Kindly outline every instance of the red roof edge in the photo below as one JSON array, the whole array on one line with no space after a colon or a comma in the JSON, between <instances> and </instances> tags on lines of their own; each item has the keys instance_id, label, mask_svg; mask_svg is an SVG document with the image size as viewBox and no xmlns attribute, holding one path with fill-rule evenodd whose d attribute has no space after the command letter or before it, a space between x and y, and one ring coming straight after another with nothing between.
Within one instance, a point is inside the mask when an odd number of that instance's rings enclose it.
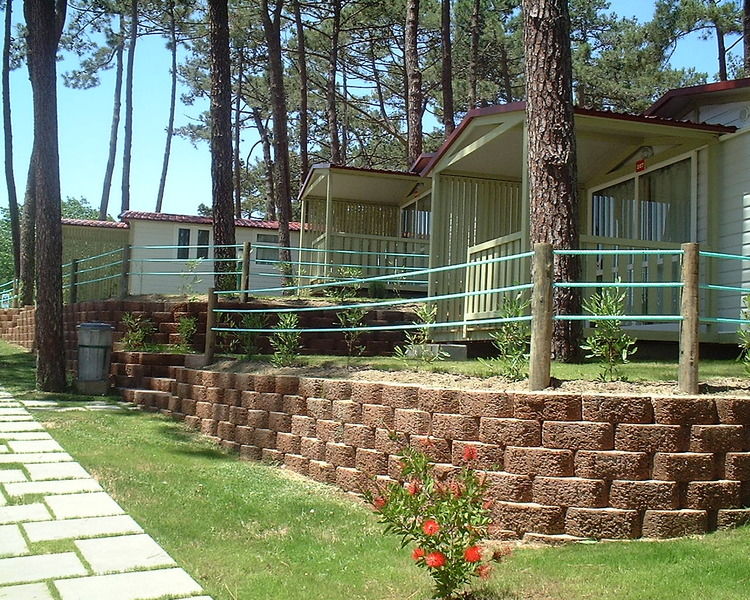
<instances>
[{"instance_id":1,"label":"red roof edge","mask_svg":"<svg viewBox=\"0 0 750 600\"><path fill-rule=\"evenodd\" d=\"M643 113L646 116L658 116L661 111L674 99L680 97L738 89L750 87L750 78L744 78L733 80L723 81L681 88L676 88L668 91L662 96Z\"/></svg>"},{"instance_id":2,"label":"red roof edge","mask_svg":"<svg viewBox=\"0 0 750 600\"><path fill-rule=\"evenodd\" d=\"M82 219L62 218L61 221L62 225L108 228L128 229L129 225L123 222L109 221Z\"/></svg>"},{"instance_id":3,"label":"red roof edge","mask_svg":"<svg viewBox=\"0 0 750 600\"><path fill-rule=\"evenodd\" d=\"M120 219L124 221L131 220L140 220L162 222L186 223L213 225L213 218L197 215L186 215L166 213L159 213L136 211L127 211L120 214ZM239 227L269 229L279 229L279 221L267 221L248 219L235 219L235 226ZM293 231L300 231L300 222L289 222L289 228Z\"/></svg>"}]
</instances>

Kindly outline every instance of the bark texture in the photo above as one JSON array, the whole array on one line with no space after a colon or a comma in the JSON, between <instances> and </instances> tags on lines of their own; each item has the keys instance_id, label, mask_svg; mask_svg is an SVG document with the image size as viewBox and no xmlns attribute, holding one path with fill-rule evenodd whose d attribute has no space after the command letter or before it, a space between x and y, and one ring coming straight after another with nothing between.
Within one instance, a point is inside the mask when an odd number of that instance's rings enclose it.
<instances>
[{"instance_id":1,"label":"bark texture","mask_svg":"<svg viewBox=\"0 0 750 600\"><path fill-rule=\"evenodd\" d=\"M573 249L579 246L576 151L572 89L572 75L570 37L570 20L567 0L524 0L524 48L526 59L529 183L530 207L530 234L532 243L548 242L556 249ZM556 321L553 334L553 355L559 360L571 361L579 358L580 325L576 322ZM554 307L556 314L580 314L581 306L580 294L576 290L555 288ZM578 258L555 256L555 281L575 281L579 279L580 267Z\"/></svg>"},{"instance_id":2,"label":"bark texture","mask_svg":"<svg viewBox=\"0 0 750 600\"><path fill-rule=\"evenodd\" d=\"M24 0L24 11L27 29L28 64L33 96L34 128L34 185L37 204L36 225L37 295L36 330L37 364L36 381L38 389L45 391L62 391L65 387L65 353L63 332L61 199L60 191L56 81L56 53L66 4L56 6L52 0Z\"/></svg>"},{"instance_id":3,"label":"bark texture","mask_svg":"<svg viewBox=\"0 0 750 600\"><path fill-rule=\"evenodd\" d=\"M234 270L236 255L235 248L222 248L218 246L235 245L235 228L232 190L232 126L231 121L232 101L231 97L232 91L229 43L228 0L209 0L211 91L210 121L211 125L211 163L213 210L214 256L218 259L215 263L215 272L226 272ZM235 285L233 276L228 274L215 275L215 289L220 290L234 289Z\"/></svg>"},{"instance_id":4,"label":"bark texture","mask_svg":"<svg viewBox=\"0 0 750 600\"><path fill-rule=\"evenodd\" d=\"M306 178L309 167L308 137L309 133L308 110L308 84L307 63L305 33L302 20L299 0L293 0L293 8L297 41L297 59L299 76L300 94L299 140L300 156L300 184L302 184Z\"/></svg>"},{"instance_id":5,"label":"bark texture","mask_svg":"<svg viewBox=\"0 0 750 600\"><path fill-rule=\"evenodd\" d=\"M254 106L251 110L256 129L260 137L263 155L264 167L264 179L266 190L266 218L273 221L277 219L276 200L276 195L274 179L274 162L272 156L272 146L268 130L262 119L260 109Z\"/></svg>"},{"instance_id":6,"label":"bark texture","mask_svg":"<svg viewBox=\"0 0 750 600\"><path fill-rule=\"evenodd\" d=\"M470 22L470 38L469 61L468 86L469 97L468 98L469 109L475 108L478 103L478 80L479 58L479 48L481 21L481 9L480 0L474 0Z\"/></svg>"},{"instance_id":7,"label":"bark texture","mask_svg":"<svg viewBox=\"0 0 750 600\"><path fill-rule=\"evenodd\" d=\"M407 0L404 46L406 80L407 88L407 127L408 131L407 162L411 165L418 159L422 152L423 134L422 122L423 104L422 75L419 65L418 49L419 13L420 4L419 0Z\"/></svg>"},{"instance_id":8,"label":"bark texture","mask_svg":"<svg viewBox=\"0 0 750 600\"><path fill-rule=\"evenodd\" d=\"M113 106L108 159L106 167L99 212L99 220L106 220L117 151L118 138L120 118L123 77L123 66L124 40L120 39L115 52L115 82ZM122 36L124 32L124 18L120 14L120 35Z\"/></svg>"},{"instance_id":9,"label":"bark texture","mask_svg":"<svg viewBox=\"0 0 750 600\"><path fill-rule=\"evenodd\" d=\"M4 39L2 65L2 92L4 135L4 146L5 150L4 163L9 209L13 253L14 279L20 279L20 228L18 202L13 166L13 139L12 130L9 75L10 71L10 58L12 27L12 0L6 0L4 30Z\"/></svg>"},{"instance_id":10,"label":"bark texture","mask_svg":"<svg viewBox=\"0 0 750 600\"><path fill-rule=\"evenodd\" d=\"M452 51L451 28L451 0L442 0L441 7L441 41L442 45L441 49L442 53L441 72L442 96L443 109L442 112L442 121L445 135L450 134L455 128L454 106L452 78Z\"/></svg>"},{"instance_id":11,"label":"bark texture","mask_svg":"<svg viewBox=\"0 0 750 600\"><path fill-rule=\"evenodd\" d=\"M291 265L289 225L291 218L291 201L287 109L282 56L281 34L282 0L276 0L270 13L268 0L261 0L261 16L268 52L268 74L273 126L273 137L276 201L279 223L279 260L283 263ZM285 277L284 282L289 283L289 278Z\"/></svg>"},{"instance_id":12,"label":"bark texture","mask_svg":"<svg viewBox=\"0 0 750 600\"><path fill-rule=\"evenodd\" d=\"M329 55L329 70L326 88L326 102L330 143L330 159L333 164L342 164L341 142L340 144L336 96L336 80L338 68L339 37L341 13L341 0L331 0L332 29L331 34L331 43Z\"/></svg>"},{"instance_id":13,"label":"bark texture","mask_svg":"<svg viewBox=\"0 0 750 600\"><path fill-rule=\"evenodd\" d=\"M242 123L242 85L243 79L244 57L243 50L240 48L237 54L237 89L234 100L234 120L233 124L234 132L233 157L234 197L235 218L242 218L242 201L241 196L242 172L240 154L241 135Z\"/></svg>"},{"instance_id":14,"label":"bark texture","mask_svg":"<svg viewBox=\"0 0 750 600\"><path fill-rule=\"evenodd\" d=\"M750 75L750 0L743 0L743 52L745 76Z\"/></svg>"},{"instance_id":15,"label":"bark texture","mask_svg":"<svg viewBox=\"0 0 750 600\"><path fill-rule=\"evenodd\" d=\"M35 256L36 238L36 183L35 166L37 162L35 158L36 148L33 143L27 178L23 209L21 217L21 246L20 267L21 271L20 294L20 306L29 306L34 303L36 262Z\"/></svg>"},{"instance_id":16,"label":"bark texture","mask_svg":"<svg viewBox=\"0 0 750 600\"><path fill-rule=\"evenodd\" d=\"M165 147L162 168L157 196L155 213L161 212L163 201L170 158L172 138L174 133L174 125L176 101L177 77L177 40L175 16L175 4L174 0L170 0L168 5L169 15L169 25L171 60L171 76L170 105L166 135Z\"/></svg>"},{"instance_id":17,"label":"bark texture","mask_svg":"<svg viewBox=\"0 0 750 600\"><path fill-rule=\"evenodd\" d=\"M121 180L121 213L130 209L130 180L133 126L133 86L135 53L138 33L138 0L131 0L130 28L127 63L126 70L125 114L122 181Z\"/></svg>"}]
</instances>

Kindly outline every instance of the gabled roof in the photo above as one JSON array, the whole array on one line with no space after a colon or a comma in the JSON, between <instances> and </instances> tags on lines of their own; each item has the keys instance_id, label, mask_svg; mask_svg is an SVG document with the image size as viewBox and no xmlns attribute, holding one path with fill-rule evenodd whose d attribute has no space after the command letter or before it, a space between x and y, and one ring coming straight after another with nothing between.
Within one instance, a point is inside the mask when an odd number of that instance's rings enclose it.
<instances>
[{"instance_id":1,"label":"gabled roof","mask_svg":"<svg viewBox=\"0 0 750 600\"><path fill-rule=\"evenodd\" d=\"M104 228L128 229L129 225L123 222L107 221L96 220L78 219L62 218L61 221L63 225L78 226Z\"/></svg>"},{"instance_id":2,"label":"gabled roof","mask_svg":"<svg viewBox=\"0 0 750 600\"><path fill-rule=\"evenodd\" d=\"M601 118L620 121L661 125L718 134L726 134L736 132L736 127L678 120L657 116L639 115L575 107L574 111L576 115ZM525 111L526 107L525 101L512 103L478 108L470 110L460 124L447 138L420 173L423 177L428 175L435 166L467 128L475 118Z\"/></svg>"},{"instance_id":3,"label":"gabled roof","mask_svg":"<svg viewBox=\"0 0 750 600\"><path fill-rule=\"evenodd\" d=\"M187 215L134 211L126 211L119 216L122 221L131 221L135 220L165 222L192 224L197 224L212 225L214 220L210 217L195 215ZM239 227L265 229L279 229L279 222L248 219L235 219L235 226ZM300 222L290 222L289 229L293 231L299 231L300 227Z\"/></svg>"},{"instance_id":4,"label":"gabled roof","mask_svg":"<svg viewBox=\"0 0 750 600\"><path fill-rule=\"evenodd\" d=\"M721 93L731 96L734 91L739 95L739 90L750 87L750 78L723 81L700 85L674 89L668 91L643 113L647 116L658 116L667 117L676 115L685 110L692 101L702 96ZM743 95L747 97L747 92Z\"/></svg>"}]
</instances>

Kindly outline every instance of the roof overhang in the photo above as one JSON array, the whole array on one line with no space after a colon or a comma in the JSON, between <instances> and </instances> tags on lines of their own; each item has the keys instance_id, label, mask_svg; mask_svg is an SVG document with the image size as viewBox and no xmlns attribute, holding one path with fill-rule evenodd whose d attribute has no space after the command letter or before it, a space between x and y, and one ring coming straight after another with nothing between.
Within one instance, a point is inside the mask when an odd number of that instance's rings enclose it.
<instances>
[{"instance_id":1,"label":"roof overhang","mask_svg":"<svg viewBox=\"0 0 750 600\"><path fill-rule=\"evenodd\" d=\"M314 198L325 198L329 196L334 199L390 205L398 205L418 187L426 184L429 180L414 173L347 167L319 163L311 168L300 192L299 199Z\"/></svg>"},{"instance_id":2,"label":"roof overhang","mask_svg":"<svg viewBox=\"0 0 750 600\"><path fill-rule=\"evenodd\" d=\"M673 118L681 118L695 108L708 103L721 104L747 100L750 93L750 78L723 81L702 85L674 89L667 92L645 111L643 115Z\"/></svg>"}]
</instances>

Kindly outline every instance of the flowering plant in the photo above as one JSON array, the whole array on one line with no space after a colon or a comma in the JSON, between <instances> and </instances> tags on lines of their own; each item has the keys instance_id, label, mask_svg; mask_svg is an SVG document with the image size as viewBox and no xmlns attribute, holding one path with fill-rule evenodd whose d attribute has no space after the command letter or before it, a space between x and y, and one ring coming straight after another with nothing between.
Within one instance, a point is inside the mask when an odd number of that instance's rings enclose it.
<instances>
[{"instance_id":1,"label":"flowering plant","mask_svg":"<svg viewBox=\"0 0 750 600\"><path fill-rule=\"evenodd\" d=\"M403 547L413 544L412 558L419 567L426 568L434 581L434 598L451 599L475 577L488 578L490 571L488 560L499 560L500 556L486 551L481 544L490 522L489 503L484 501L485 481L470 465L462 468L449 478L435 472L426 455L413 449L405 449L401 456L401 480L367 494L367 498L379 515L387 533L392 533L401 537ZM468 446L464 452L464 460L470 464L476 457L476 449Z\"/></svg>"}]
</instances>

